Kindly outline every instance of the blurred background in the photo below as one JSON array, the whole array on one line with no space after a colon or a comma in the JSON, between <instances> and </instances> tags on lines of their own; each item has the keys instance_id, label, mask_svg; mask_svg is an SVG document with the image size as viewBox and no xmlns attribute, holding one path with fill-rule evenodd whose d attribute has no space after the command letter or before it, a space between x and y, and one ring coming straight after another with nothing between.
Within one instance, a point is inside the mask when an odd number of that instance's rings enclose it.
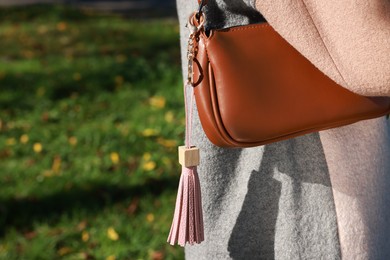
<instances>
[{"instance_id":1,"label":"blurred background","mask_svg":"<svg viewBox=\"0 0 390 260\"><path fill-rule=\"evenodd\" d=\"M169 246L166 241L172 218L180 173L176 151L183 138L184 126L184 115L180 66L179 32L174 1L135 0L131 1L53 0L0 0L0 259L183 259L182 248Z\"/></svg>"}]
</instances>

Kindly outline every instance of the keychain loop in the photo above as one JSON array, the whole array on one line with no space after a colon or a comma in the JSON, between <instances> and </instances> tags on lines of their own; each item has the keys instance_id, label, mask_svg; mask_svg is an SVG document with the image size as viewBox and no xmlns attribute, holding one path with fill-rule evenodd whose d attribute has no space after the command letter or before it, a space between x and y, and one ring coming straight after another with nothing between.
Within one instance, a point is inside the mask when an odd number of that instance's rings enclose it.
<instances>
[{"instance_id":1,"label":"keychain loop","mask_svg":"<svg viewBox=\"0 0 390 260\"><path fill-rule=\"evenodd\" d=\"M205 20L203 13L202 14L201 12L199 17L196 16L200 13L192 13L194 14L190 15L188 20L187 27L189 28L190 32L190 36L197 33L202 29L204 28Z\"/></svg>"},{"instance_id":2,"label":"keychain loop","mask_svg":"<svg viewBox=\"0 0 390 260\"><path fill-rule=\"evenodd\" d=\"M195 86L196 83L194 82L193 73L193 64L196 57L197 47L201 30L204 30L205 19L202 13L200 13L200 15L199 20L196 16L197 14L196 12L191 15L190 16L188 20L187 27L190 31L189 35L187 51L188 68L187 79L187 84L192 85L190 86Z\"/></svg>"}]
</instances>

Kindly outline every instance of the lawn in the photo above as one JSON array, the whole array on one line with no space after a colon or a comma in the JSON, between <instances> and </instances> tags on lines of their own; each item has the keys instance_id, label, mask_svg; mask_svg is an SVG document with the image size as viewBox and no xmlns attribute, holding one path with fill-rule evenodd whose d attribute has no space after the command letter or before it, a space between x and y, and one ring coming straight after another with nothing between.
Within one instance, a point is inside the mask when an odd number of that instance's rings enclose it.
<instances>
[{"instance_id":1,"label":"lawn","mask_svg":"<svg viewBox=\"0 0 390 260\"><path fill-rule=\"evenodd\" d=\"M183 140L184 120L180 67L179 32L177 21L170 19L133 20L115 15L100 14L69 9L58 6L35 6L26 8L0 9L0 252L0 259L183 259L182 248L169 246L166 241L171 221L180 171L176 158L176 147Z\"/></svg>"}]
</instances>

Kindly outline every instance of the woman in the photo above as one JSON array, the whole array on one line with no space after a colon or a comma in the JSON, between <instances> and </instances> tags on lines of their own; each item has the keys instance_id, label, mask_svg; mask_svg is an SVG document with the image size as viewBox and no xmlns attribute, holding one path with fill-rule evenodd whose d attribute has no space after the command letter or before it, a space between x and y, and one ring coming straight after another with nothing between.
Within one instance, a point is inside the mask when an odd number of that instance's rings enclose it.
<instances>
[{"instance_id":1,"label":"woman","mask_svg":"<svg viewBox=\"0 0 390 260\"><path fill-rule=\"evenodd\" d=\"M386 191L390 186L390 139L388 122L383 118L374 119L339 128L312 134L264 146L246 149L224 149L213 146L205 136L198 119L195 115L194 142L201 150L202 162L198 170L201 182L205 228L205 241L196 246L185 246L186 259L360 259L390 259L390 193ZM205 14L208 19L207 27L220 28L264 21L260 11L275 29L296 48L335 81L361 94L389 95L390 88L376 88L373 82L357 84L355 88L346 82L345 75L352 75L354 70L343 69L344 74L340 73L340 67L329 52L328 45L315 35L321 30L306 21L314 18L306 15L318 7L301 1L285 3L281 0L277 1L209 0ZM183 71L186 72L186 47L188 32L185 26L189 15L198 8L196 0L177 0L181 30ZM387 74L383 74L378 85L388 82ZM388 64L378 66L374 61L372 68L387 68ZM386 38L387 32L385 28L382 32ZM387 1L382 8L388 8ZM378 56L376 62L382 61Z\"/></svg>"}]
</instances>

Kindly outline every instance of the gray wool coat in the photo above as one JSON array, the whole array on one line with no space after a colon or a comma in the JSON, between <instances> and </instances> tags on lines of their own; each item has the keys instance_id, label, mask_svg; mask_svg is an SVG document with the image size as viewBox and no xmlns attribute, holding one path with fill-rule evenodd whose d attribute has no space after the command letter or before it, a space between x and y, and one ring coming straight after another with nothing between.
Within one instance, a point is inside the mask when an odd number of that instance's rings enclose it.
<instances>
[{"instance_id":1,"label":"gray wool coat","mask_svg":"<svg viewBox=\"0 0 390 260\"><path fill-rule=\"evenodd\" d=\"M216 147L209 142L203 131L195 112L194 135L194 142L201 150L201 164L198 169L201 183L205 231L205 241L198 245L184 247L186 259L277 259L281 260L292 259L390 259L390 138L389 123L383 118L374 119L339 128L311 134L288 140L254 148L240 149L224 149ZM209 27L220 28L258 22L263 19L256 9L254 0L210 0L206 12ZM177 4L180 23L183 64L183 72L186 72L186 44L188 33L185 25L190 13L197 9L196 0L177 0Z\"/></svg>"}]
</instances>

